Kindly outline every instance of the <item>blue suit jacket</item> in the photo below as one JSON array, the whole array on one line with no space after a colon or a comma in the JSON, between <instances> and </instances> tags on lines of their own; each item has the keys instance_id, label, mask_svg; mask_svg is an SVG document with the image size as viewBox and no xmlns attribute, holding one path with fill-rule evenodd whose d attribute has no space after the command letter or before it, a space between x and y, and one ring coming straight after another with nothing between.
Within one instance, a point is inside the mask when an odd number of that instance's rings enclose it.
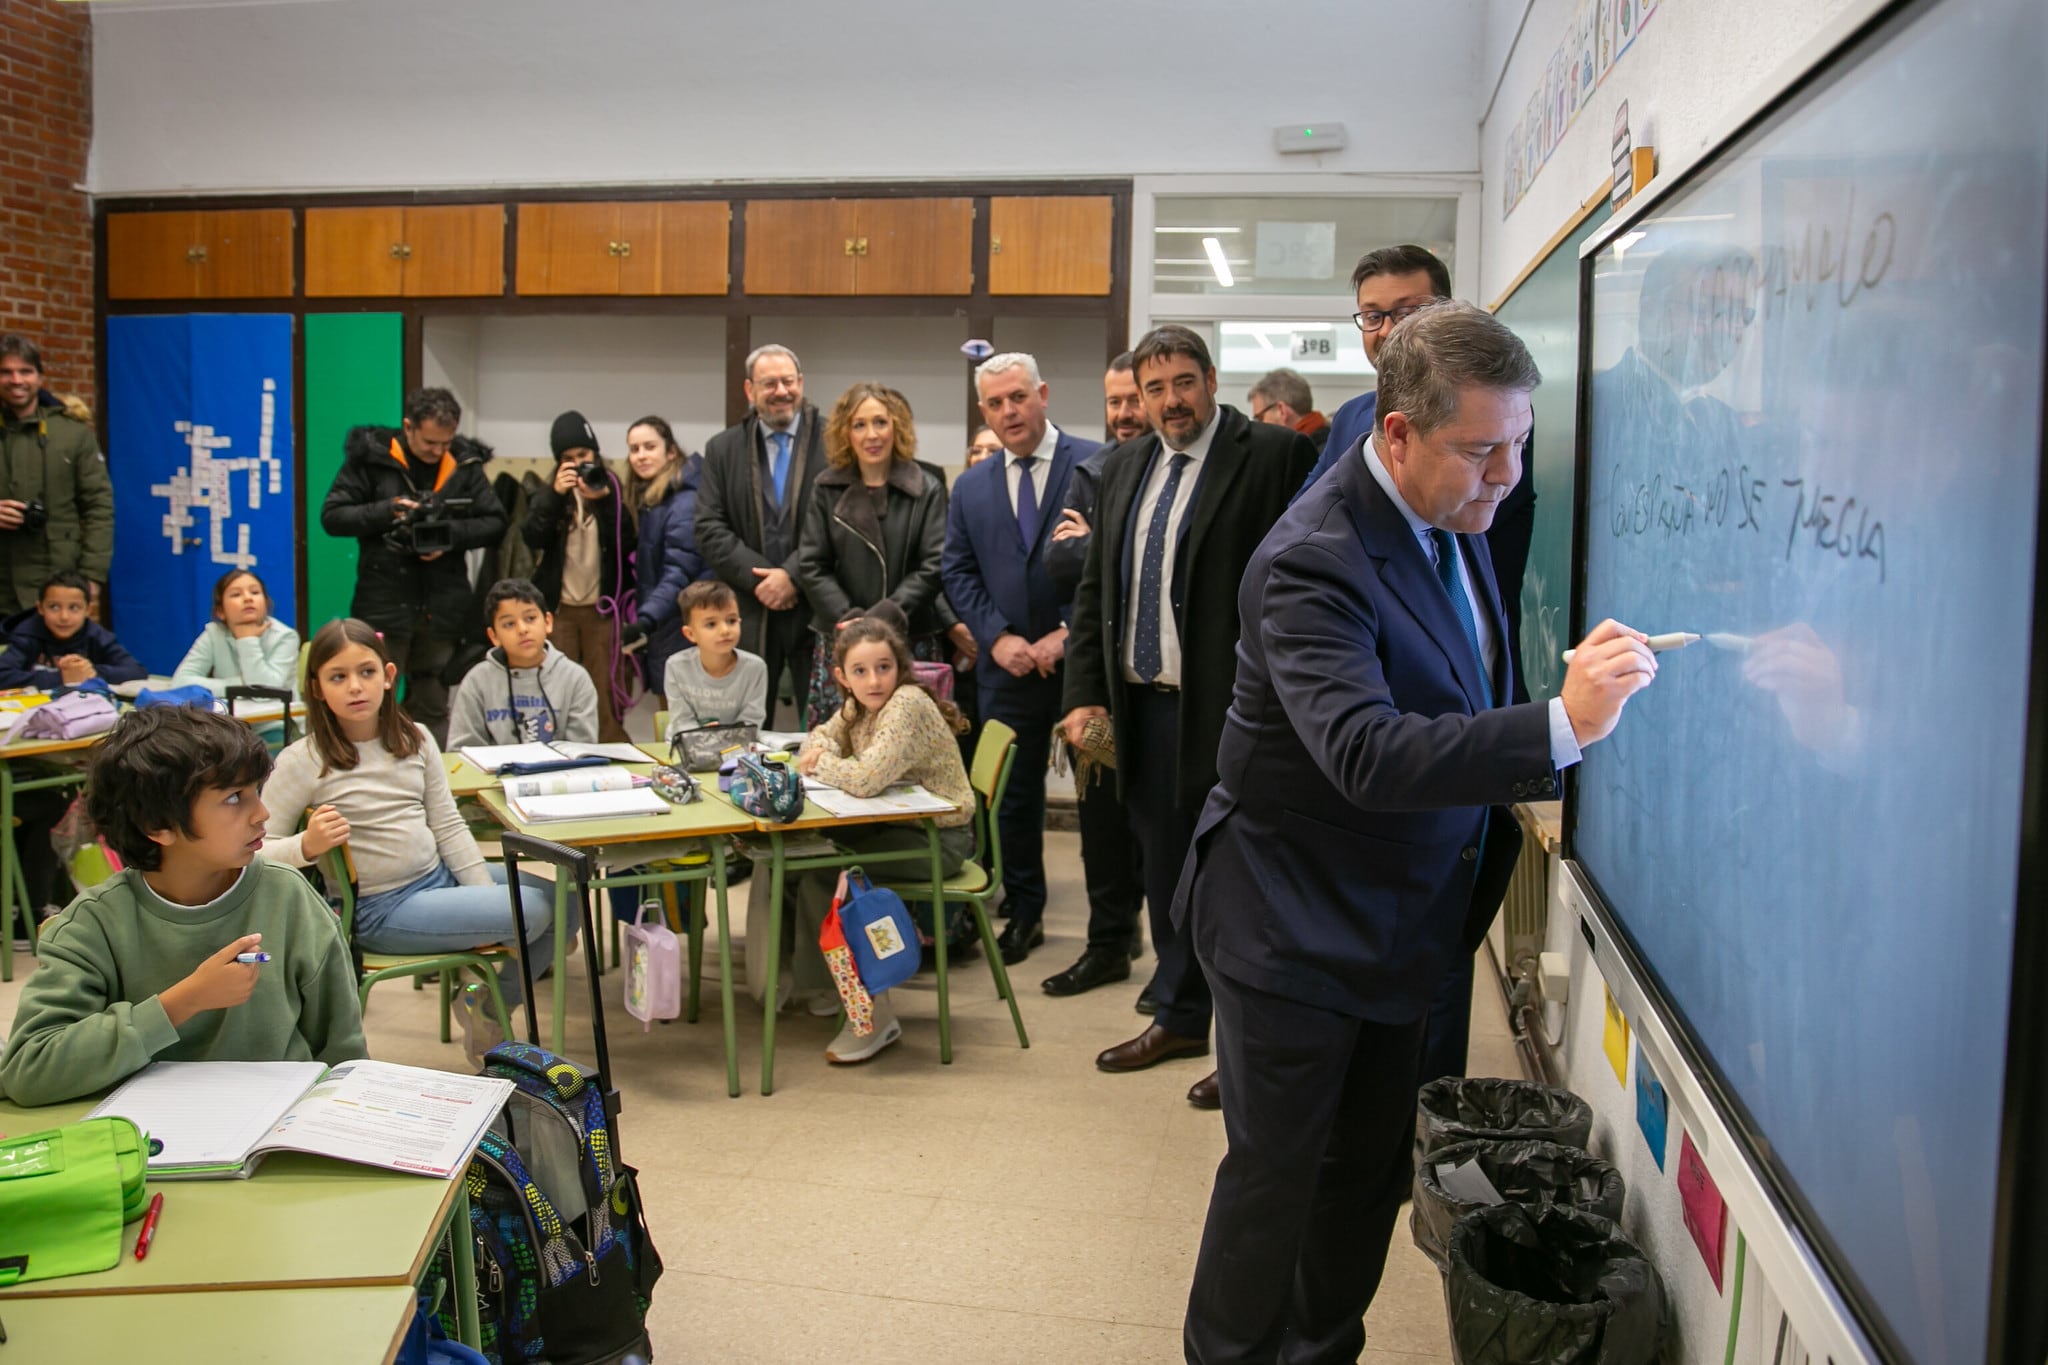
<instances>
[{"instance_id":1,"label":"blue suit jacket","mask_svg":"<svg viewBox=\"0 0 2048 1365\"><path fill-rule=\"evenodd\" d=\"M1331 417L1327 440L1317 462L1295 496L1301 497L1375 426L1377 389L1356 396L1339 407Z\"/></svg>"},{"instance_id":2,"label":"blue suit jacket","mask_svg":"<svg viewBox=\"0 0 2048 1365\"><path fill-rule=\"evenodd\" d=\"M1063 591L1046 568L1045 557L1066 496L1072 468L1099 447L1061 431L1056 443L1040 509L1039 532L1031 545L1025 545L1009 496L1006 476L1007 454L984 461L959 475L952 489L941 572L946 596L981 648L976 673L977 685L997 689L1044 685L1036 673L1018 679L995 663L990 647L1007 630L1034 642L1066 622L1072 602L1072 589Z\"/></svg>"},{"instance_id":3,"label":"blue suit jacket","mask_svg":"<svg viewBox=\"0 0 2048 1365\"><path fill-rule=\"evenodd\" d=\"M1462 947L1475 906L1489 919L1521 841L1513 818L1487 807L1556 795L1547 710L1541 703L1482 709L1479 665L1435 571L1398 508L1373 479L1355 441L1342 460L1277 522L1247 567L1240 590L1241 635L1235 688L1218 753L1219 775L1202 814L1176 899L1204 965L1259 990L1357 1017L1398 1024L1423 1017L1445 969ZM1483 538L1460 537L1498 641L1507 639L1499 595ZM1503 649L1500 669L1512 673L1512 653Z\"/></svg>"}]
</instances>

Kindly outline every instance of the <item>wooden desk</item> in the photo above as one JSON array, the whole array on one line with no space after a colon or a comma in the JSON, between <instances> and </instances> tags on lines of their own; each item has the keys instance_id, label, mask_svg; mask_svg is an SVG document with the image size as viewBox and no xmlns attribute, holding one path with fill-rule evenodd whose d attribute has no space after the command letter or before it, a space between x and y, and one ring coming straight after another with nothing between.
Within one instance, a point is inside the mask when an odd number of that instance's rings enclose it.
<instances>
[{"instance_id":1,"label":"wooden desk","mask_svg":"<svg viewBox=\"0 0 2048 1365\"><path fill-rule=\"evenodd\" d=\"M7 1336L0 1358L10 1361L129 1361L154 1365L213 1365L230 1360L255 1365L359 1365L392 1362L415 1312L416 1292L410 1284L343 1288L111 1295L86 1303L56 1298L12 1299L0 1303L0 1322Z\"/></svg>"},{"instance_id":2,"label":"wooden desk","mask_svg":"<svg viewBox=\"0 0 2048 1365\"><path fill-rule=\"evenodd\" d=\"M165 1195L165 1205L148 1259L137 1261L132 1254L141 1219L126 1224L120 1262L106 1271L23 1283L0 1290L0 1321L10 1320L15 1299L59 1300L192 1292L419 1284L440 1238L450 1229L454 1282L450 1287L466 1344L476 1345L474 1251L468 1228L468 1202L463 1181L410 1175L293 1153L266 1157L252 1179L157 1181L152 1189ZM99 1101L95 1098L30 1109L0 1100L0 1132L18 1136L80 1120Z\"/></svg>"},{"instance_id":3,"label":"wooden desk","mask_svg":"<svg viewBox=\"0 0 2048 1365\"><path fill-rule=\"evenodd\" d=\"M452 795L458 801L466 797L475 797L485 790L499 787L500 781L497 776L473 765L458 754L444 752L442 756Z\"/></svg>"}]
</instances>

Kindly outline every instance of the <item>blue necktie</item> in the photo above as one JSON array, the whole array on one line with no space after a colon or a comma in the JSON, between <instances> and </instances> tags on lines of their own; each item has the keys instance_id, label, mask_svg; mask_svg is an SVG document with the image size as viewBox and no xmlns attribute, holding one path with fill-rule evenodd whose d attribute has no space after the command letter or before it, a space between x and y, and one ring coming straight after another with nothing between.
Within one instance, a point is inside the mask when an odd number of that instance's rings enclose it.
<instances>
[{"instance_id":1,"label":"blue necktie","mask_svg":"<svg viewBox=\"0 0 2048 1365\"><path fill-rule=\"evenodd\" d=\"M1174 453L1169 474L1158 496L1149 524L1141 563L1133 655L1133 665L1140 679L1148 683L1154 681L1163 669L1161 630L1163 567L1169 519L1182 475L1190 457L1181 453Z\"/></svg>"},{"instance_id":2,"label":"blue necktie","mask_svg":"<svg viewBox=\"0 0 2048 1365\"><path fill-rule=\"evenodd\" d=\"M772 475L777 503L781 504L784 500L790 459L791 439L789 432L770 432L770 438L774 445L772 460Z\"/></svg>"},{"instance_id":3,"label":"blue necktie","mask_svg":"<svg viewBox=\"0 0 2048 1365\"><path fill-rule=\"evenodd\" d=\"M1040 524L1036 493L1032 473L1035 462L1035 456L1018 456L1015 460L1019 481L1016 497L1016 517L1020 533L1028 556L1035 546Z\"/></svg>"},{"instance_id":4,"label":"blue necktie","mask_svg":"<svg viewBox=\"0 0 2048 1365\"><path fill-rule=\"evenodd\" d=\"M1437 576L1447 592L1478 665L1484 707L1493 706L1491 684L1470 601L1459 579L1457 567L1458 548L1456 539L1449 531L1432 527L1429 533L1435 546Z\"/></svg>"}]
</instances>

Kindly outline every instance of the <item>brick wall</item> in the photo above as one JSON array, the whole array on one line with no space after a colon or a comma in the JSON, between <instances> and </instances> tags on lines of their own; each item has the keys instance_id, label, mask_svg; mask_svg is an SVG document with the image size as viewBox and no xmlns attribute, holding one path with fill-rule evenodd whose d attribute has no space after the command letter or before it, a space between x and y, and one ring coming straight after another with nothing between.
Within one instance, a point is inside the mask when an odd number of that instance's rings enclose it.
<instances>
[{"instance_id":1,"label":"brick wall","mask_svg":"<svg viewBox=\"0 0 2048 1365\"><path fill-rule=\"evenodd\" d=\"M96 390L92 222L89 196L73 187L85 182L92 127L91 26L87 5L46 0L0 0L0 330L25 333L41 347L51 388L92 400Z\"/></svg>"}]
</instances>

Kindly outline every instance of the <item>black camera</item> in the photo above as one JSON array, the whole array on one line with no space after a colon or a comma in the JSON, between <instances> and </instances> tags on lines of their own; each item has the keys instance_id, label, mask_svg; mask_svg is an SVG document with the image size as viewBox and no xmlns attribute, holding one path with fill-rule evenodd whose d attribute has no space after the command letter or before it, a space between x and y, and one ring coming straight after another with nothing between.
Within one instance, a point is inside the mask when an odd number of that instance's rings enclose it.
<instances>
[{"instance_id":1,"label":"black camera","mask_svg":"<svg viewBox=\"0 0 2048 1365\"><path fill-rule=\"evenodd\" d=\"M388 546L402 553L425 555L446 552L454 549L454 522L456 514L469 507L471 498L444 498L432 495L410 508L402 510L384 538Z\"/></svg>"},{"instance_id":2,"label":"black camera","mask_svg":"<svg viewBox=\"0 0 2048 1365\"><path fill-rule=\"evenodd\" d=\"M598 461L593 460L580 463L577 467L578 480L587 488L595 492L607 491L609 487L609 480L604 466Z\"/></svg>"},{"instance_id":3,"label":"black camera","mask_svg":"<svg viewBox=\"0 0 2048 1365\"><path fill-rule=\"evenodd\" d=\"M41 532L46 527L48 520L48 509L40 499L31 499L21 510L21 521L19 529L30 533Z\"/></svg>"}]
</instances>

